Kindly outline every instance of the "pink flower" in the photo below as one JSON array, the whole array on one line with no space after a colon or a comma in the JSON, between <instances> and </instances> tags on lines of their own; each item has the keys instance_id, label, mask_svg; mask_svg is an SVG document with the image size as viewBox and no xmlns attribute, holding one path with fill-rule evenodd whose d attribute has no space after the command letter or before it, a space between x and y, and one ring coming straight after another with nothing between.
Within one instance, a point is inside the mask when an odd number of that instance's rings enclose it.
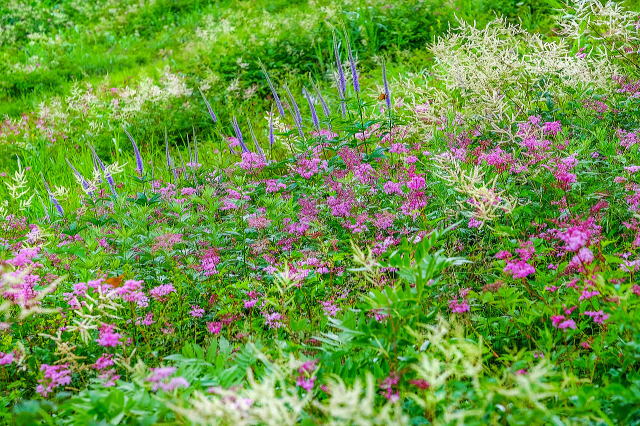
<instances>
[{"instance_id":1,"label":"pink flower","mask_svg":"<svg viewBox=\"0 0 640 426\"><path fill-rule=\"evenodd\" d=\"M517 261L508 261L503 271L509 273L515 278L524 278L530 275L535 273L535 268L531 265L524 261L521 260Z\"/></svg>"},{"instance_id":2,"label":"pink flower","mask_svg":"<svg viewBox=\"0 0 640 426\"><path fill-rule=\"evenodd\" d=\"M562 329L568 329L566 328L576 329L576 326L575 321L570 319L567 319L562 315L551 316L552 324L555 328Z\"/></svg>"},{"instance_id":3,"label":"pink flower","mask_svg":"<svg viewBox=\"0 0 640 426\"><path fill-rule=\"evenodd\" d=\"M582 314L582 315L589 316L592 318L595 323L602 324L609 318L609 314L604 313L602 310L598 310L600 311L587 311L583 313Z\"/></svg>"},{"instance_id":4,"label":"pink flower","mask_svg":"<svg viewBox=\"0 0 640 426\"><path fill-rule=\"evenodd\" d=\"M154 299L162 301L167 299L164 296L176 291L173 285L171 284L165 284L152 288L149 293Z\"/></svg>"},{"instance_id":5,"label":"pink flower","mask_svg":"<svg viewBox=\"0 0 640 426\"><path fill-rule=\"evenodd\" d=\"M7 365L13 363L14 359L14 354L10 352L8 353L6 353L0 352L0 365Z\"/></svg>"},{"instance_id":6,"label":"pink flower","mask_svg":"<svg viewBox=\"0 0 640 426\"><path fill-rule=\"evenodd\" d=\"M175 367L160 367L151 369L152 373L145 381L152 383L152 390L155 391L161 389L165 391L172 391L178 388L185 388L189 387L189 382L182 377L174 377L167 381L166 379L175 373L176 369Z\"/></svg>"},{"instance_id":7,"label":"pink flower","mask_svg":"<svg viewBox=\"0 0 640 426\"><path fill-rule=\"evenodd\" d=\"M106 387L110 387L115 386L115 383L121 376L117 374L115 369L104 370L101 374L97 375L99 379L103 380L102 386Z\"/></svg>"},{"instance_id":8,"label":"pink flower","mask_svg":"<svg viewBox=\"0 0 640 426\"><path fill-rule=\"evenodd\" d=\"M306 378L306 377L302 375L298 377L296 381L296 385L308 392L312 390L313 389L316 378L315 376L309 377L311 378Z\"/></svg>"},{"instance_id":9,"label":"pink flower","mask_svg":"<svg viewBox=\"0 0 640 426\"><path fill-rule=\"evenodd\" d=\"M266 163L263 157L256 153L247 152L243 152L241 156L242 161L235 164L242 169L250 171L258 171L265 167Z\"/></svg>"},{"instance_id":10,"label":"pink flower","mask_svg":"<svg viewBox=\"0 0 640 426\"><path fill-rule=\"evenodd\" d=\"M402 195L403 193L402 188L402 184L397 182L389 181L387 181L383 186L383 190L385 194L395 194Z\"/></svg>"},{"instance_id":11,"label":"pink flower","mask_svg":"<svg viewBox=\"0 0 640 426\"><path fill-rule=\"evenodd\" d=\"M494 256L498 259L505 260L505 259L509 259L514 256L508 251L504 250L500 251Z\"/></svg>"},{"instance_id":12,"label":"pink flower","mask_svg":"<svg viewBox=\"0 0 640 426\"><path fill-rule=\"evenodd\" d=\"M469 312L470 310L470 306L468 302L466 300L462 299L454 299L449 301L449 307L452 313L460 313Z\"/></svg>"},{"instance_id":13,"label":"pink flower","mask_svg":"<svg viewBox=\"0 0 640 426\"><path fill-rule=\"evenodd\" d=\"M102 356L98 358L93 366L93 368L97 369L98 370L103 370L113 365L114 365L113 356L112 354L103 354Z\"/></svg>"},{"instance_id":14,"label":"pink flower","mask_svg":"<svg viewBox=\"0 0 640 426\"><path fill-rule=\"evenodd\" d=\"M252 215L247 218L247 222L250 227L256 229L262 229L267 228L271 223L271 219L270 221L267 217L260 215Z\"/></svg>"},{"instance_id":15,"label":"pink flower","mask_svg":"<svg viewBox=\"0 0 640 426\"><path fill-rule=\"evenodd\" d=\"M283 316L279 313L275 312L273 313L264 313L263 315L265 319L265 322L268 327L272 329L275 329L283 327L284 325L281 321Z\"/></svg>"},{"instance_id":16,"label":"pink flower","mask_svg":"<svg viewBox=\"0 0 640 426\"><path fill-rule=\"evenodd\" d=\"M483 224L483 222L479 220L474 217L471 217L468 223L468 227L471 228L480 228Z\"/></svg>"},{"instance_id":17,"label":"pink flower","mask_svg":"<svg viewBox=\"0 0 640 426\"><path fill-rule=\"evenodd\" d=\"M217 248L211 248L205 250L201 257L201 264L200 266L206 277L211 276L218 273L217 266L220 262L220 258Z\"/></svg>"},{"instance_id":18,"label":"pink flower","mask_svg":"<svg viewBox=\"0 0 640 426\"><path fill-rule=\"evenodd\" d=\"M409 380L409 383L413 385L422 390L426 390L427 389L431 386L429 382L423 379L411 379L413 380Z\"/></svg>"},{"instance_id":19,"label":"pink flower","mask_svg":"<svg viewBox=\"0 0 640 426\"><path fill-rule=\"evenodd\" d=\"M324 312L327 316L331 316L332 317L336 316L340 309L333 301L320 301L320 303L323 307Z\"/></svg>"},{"instance_id":20,"label":"pink flower","mask_svg":"<svg viewBox=\"0 0 640 426\"><path fill-rule=\"evenodd\" d=\"M266 192L269 193L274 193L286 188L286 185L274 179L270 179L265 181L266 187Z\"/></svg>"},{"instance_id":21,"label":"pink flower","mask_svg":"<svg viewBox=\"0 0 640 426\"><path fill-rule=\"evenodd\" d=\"M391 372L388 377L383 380L380 386L382 395L388 400L392 402L395 402L399 400L399 393L395 388L399 382L399 376L396 372Z\"/></svg>"},{"instance_id":22,"label":"pink flower","mask_svg":"<svg viewBox=\"0 0 640 426\"><path fill-rule=\"evenodd\" d=\"M131 302L135 302L139 307L148 307L148 299L144 292L140 291L142 287L143 281L127 280L123 285L115 290L115 294L119 295L123 300Z\"/></svg>"},{"instance_id":23,"label":"pink flower","mask_svg":"<svg viewBox=\"0 0 640 426\"><path fill-rule=\"evenodd\" d=\"M215 322L208 322L207 324L207 328L209 332L216 335L220 333L222 328L222 323L217 321Z\"/></svg>"},{"instance_id":24,"label":"pink flower","mask_svg":"<svg viewBox=\"0 0 640 426\"><path fill-rule=\"evenodd\" d=\"M190 315L193 317L198 318L202 317L205 311L204 309L196 305L192 305L191 308Z\"/></svg>"},{"instance_id":25,"label":"pink flower","mask_svg":"<svg viewBox=\"0 0 640 426\"><path fill-rule=\"evenodd\" d=\"M586 232L579 228L574 227L566 230L565 232L558 234L558 236L566 245L564 250L571 251L577 251L588 243L589 236Z\"/></svg>"},{"instance_id":26,"label":"pink flower","mask_svg":"<svg viewBox=\"0 0 640 426\"><path fill-rule=\"evenodd\" d=\"M545 122L543 126L543 131L547 134L556 135L562 130L562 126L560 122L561 121L556 121L552 122Z\"/></svg>"},{"instance_id":27,"label":"pink flower","mask_svg":"<svg viewBox=\"0 0 640 426\"><path fill-rule=\"evenodd\" d=\"M421 176L415 176L408 182L407 183L407 187L410 189L414 190L418 190L422 189L426 186L426 182L424 178Z\"/></svg>"},{"instance_id":28,"label":"pink flower","mask_svg":"<svg viewBox=\"0 0 640 426\"><path fill-rule=\"evenodd\" d=\"M58 365L54 365L42 364L40 370L44 372L43 378L38 380L39 385L37 386L36 391L41 395L45 397L49 395L53 390L55 388L61 386L71 384L71 372L68 368L68 364Z\"/></svg>"},{"instance_id":29,"label":"pink flower","mask_svg":"<svg viewBox=\"0 0 640 426\"><path fill-rule=\"evenodd\" d=\"M585 300L589 299L598 295L600 295L600 292L596 290L590 291L586 289L585 288L582 293L580 297L579 296L579 301Z\"/></svg>"},{"instance_id":30,"label":"pink flower","mask_svg":"<svg viewBox=\"0 0 640 426\"><path fill-rule=\"evenodd\" d=\"M103 324L99 330L99 338L95 341L100 345L106 347L113 347L117 346L121 344L120 340L123 336L119 333L115 333L113 330L115 329L115 325L109 324Z\"/></svg>"}]
</instances>

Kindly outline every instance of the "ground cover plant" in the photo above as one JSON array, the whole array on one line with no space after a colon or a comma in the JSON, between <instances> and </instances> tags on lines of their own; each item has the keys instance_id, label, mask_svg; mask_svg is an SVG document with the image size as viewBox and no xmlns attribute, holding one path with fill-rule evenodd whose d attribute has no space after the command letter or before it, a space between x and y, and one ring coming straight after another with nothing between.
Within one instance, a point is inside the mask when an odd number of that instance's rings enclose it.
<instances>
[{"instance_id":1,"label":"ground cover plant","mask_svg":"<svg viewBox=\"0 0 640 426\"><path fill-rule=\"evenodd\" d=\"M384 3L375 1L298 2L178 1L24 2L15 0L1 7L0 55L12 59L1 70L5 118L0 128L0 339L1 419L7 424L381 424L640 424L640 254L640 17L633 4L580 1L571 3L486 1Z\"/></svg>"}]
</instances>

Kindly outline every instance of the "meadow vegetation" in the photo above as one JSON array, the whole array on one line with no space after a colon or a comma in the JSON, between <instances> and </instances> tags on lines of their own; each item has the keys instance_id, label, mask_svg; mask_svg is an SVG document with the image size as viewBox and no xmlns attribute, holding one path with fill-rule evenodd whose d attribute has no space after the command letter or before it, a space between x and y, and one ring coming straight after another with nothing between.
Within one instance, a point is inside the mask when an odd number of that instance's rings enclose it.
<instances>
[{"instance_id":1,"label":"meadow vegetation","mask_svg":"<svg viewBox=\"0 0 640 426\"><path fill-rule=\"evenodd\" d=\"M0 335L0 419L7 424L331 424L376 425L399 424L640 424L640 15L634 2L530 0L330 0L326 1L154 0L10 0L0 5Z\"/></svg>"}]
</instances>

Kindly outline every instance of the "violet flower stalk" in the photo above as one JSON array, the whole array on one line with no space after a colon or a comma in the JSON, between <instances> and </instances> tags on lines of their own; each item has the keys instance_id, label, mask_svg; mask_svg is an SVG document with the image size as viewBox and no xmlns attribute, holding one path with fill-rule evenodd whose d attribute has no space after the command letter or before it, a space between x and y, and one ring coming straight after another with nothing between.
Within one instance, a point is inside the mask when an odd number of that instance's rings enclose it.
<instances>
[{"instance_id":1,"label":"violet flower stalk","mask_svg":"<svg viewBox=\"0 0 640 426\"><path fill-rule=\"evenodd\" d=\"M304 138L304 134L302 128L302 119L299 107L296 101L287 85L284 85L285 90L288 98L290 107L292 111L293 118L299 133L300 137Z\"/></svg>"},{"instance_id":2,"label":"violet flower stalk","mask_svg":"<svg viewBox=\"0 0 640 426\"><path fill-rule=\"evenodd\" d=\"M67 163L72 170L74 174L77 179L81 184L84 190L92 197L94 196L93 191L89 191L90 185L86 180L82 174L77 170L69 160L65 158L66 163Z\"/></svg>"},{"instance_id":3,"label":"violet flower stalk","mask_svg":"<svg viewBox=\"0 0 640 426\"><path fill-rule=\"evenodd\" d=\"M136 169L140 177L142 177L144 173L144 167L141 155L138 147L137 144L132 136L126 129L127 128L123 128L124 131L131 143L133 148L136 162Z\"/></svg>"},{"instance_id":4,"label":"violet flower stalk","mask_svg":"<svg viewBox=\"0 0 640 426\"><path fill-rule=\"evenodd\" d=\"M60 216L64 216L64 211L62 207L59 202L53 194L48 184L44 178L41 173L41 177L44 183L44 185L50 200L53 205L58 212Z\"/></svg>"},{"instance_id":5,"label":"violet flower stalk","mask_svg":"<svg viewBox=\"0 0 640 426\"><path fill-rule=\"evenodd\" d=\"M250 121L248 121L248 124L251 137L256 150L260 155L265 162L266 162L266 157L264 153L264 152L260 146L253 130L253 129L252 125Z\"/></svg>"},{"instance_id":6,"label":"violet flower stalk","mask_svg":"<svg viewBox=\"0 0 640 426\"><path fill-rule=\"evenodd\" d=\"M277 108L281 117L285 118L285 112L279 96L274 86L266 69L260 61L259 64L263 73L272 92L272 94L276 103Z\"/></svg>"},{"instance_id":7,"label":"violet flower stalk","mask_svg":"<svg viewBox=\"0 0 640 426\"><path fill-rule=\"evenodd\" d=\"M235 134L241 146L242 150L242 152L250 152L246 146L243 139L243 135L242 134L236 118L234 115L232 118L232 123Z\"/></svg>"},{"instance_id":8,"label":"violet flower stalk","mask_svg":"<svg viewBox=\"0 0 640 426\"><path fill-rule=\"evenodd\" d=\"M274 116L273 112L273 108L272 107L269 122L269 144L271 148L272 148L275 142L274 126L273 121L273 116Z\"/></svg>"},{"instance_id":9,"label":"violet flower stalk","mask_svg":"<svg viewBox=\"0 0 640 426\"><path fill-rule=\"evenodd\" d=\"M342 63L340 57L339 48L337 40L334 35L333 46L334 44L334 54L336 63L337 71L337 76L336 78L337 86L341 99L343 99L345 95L346 91L346 80Z\"/></svg>"},{"instance_id":10,"label":"violet flower stalk","mask_svg":"<svg viewBox=\"0 0 640 426\"><path fill-rule=\"evenodd\" d=\"M334 73L334 77L340 100L342 116L346 118L346 103L345 99L346 89L346 81L343 66L340 57L339 49L337 41L334 34L334 54L336 63L337 73Z\"/></svg>"},{"instance_id":11,"label":"violet flower stalk","mask_svg":"<svg viewBox=\"0 0 640 426\"><path fill-rule=\"evenodd\" d=\"M199 90L201 96L204 101L209 114L213 122L213 123L217 123L218 120L216 115L213 110L210 103L201 89L199 87L198 91Z\"/></svg>"},{"instance_id":12,"label":"violet flower stalk","mask_svg":"<svg viewBox=\"0 0 640 426\"><path fill-rule=\"evenodd\" d=\"M391 96L387 78L386 70L386 66L384 62L382 64L382 71L384 90L385 96L385 100L387 107L388 111L391 111Z\"/></svg>"},{"instance_id":13,"label":"violet flower stalk","mask_svg":"<svg viewBox=\"0 0 640 426\"><path fill-rule=\"evenodd\" d=\"M319 100L324 114L326 118L329 118L331 113L330 109L323 96L319 89L315 83L312 83L315 93Z\"/></svg>"},{"instance_id":14,"label":"violet flower stalk","mask_svg":"<svg viewBox=\"0 0 640 426\"><path fill-rule=\"evenodd\" d=\"M320 126L319 127L319 122L317 114L313 100L310 95L306 88L303 88L302 90L305 97L308 103L311 115L312 121L316 130L319 130Z\"/></svg>"},{"instance_id":15,"label":"violet flower stalk","mask_svg":"<svg viewBox=\"0 0 640 426\"><path fill-rule=\"evenodd\" d=\"M350 67L352 76L352 81L355 92L358 93L360 92L360 88L359 79L357 71L355 59L354 60L353 54L350 43L347 38L347 40L348 54Z\"/></svg>"},{"instance_id":16,"label":"violet flower stalk","mask_svg":"<svg viewBox=\"0 0 640 426\"><path fill-rule=\"evenodd\" d=\"M170 153L168 140L168 136L165 127L165 154L166 158L167 166L175 181L177 181L178 178L176 170L174 166L174 163Z\"/></svg>"},{"instance_id":17,"label":"violet flower stalk","mask_svg":"<svg viewBox=\"0 0 640 426\"><path fill-rule=\"evenodd\" d=\"M89 145L93 158L100 168L108 184L113 195L117 198L117 193L115 189L115 183L112 176L107 170L105 165L99 157L96 152L93 146Z\"/></svg>"}]
</instances>

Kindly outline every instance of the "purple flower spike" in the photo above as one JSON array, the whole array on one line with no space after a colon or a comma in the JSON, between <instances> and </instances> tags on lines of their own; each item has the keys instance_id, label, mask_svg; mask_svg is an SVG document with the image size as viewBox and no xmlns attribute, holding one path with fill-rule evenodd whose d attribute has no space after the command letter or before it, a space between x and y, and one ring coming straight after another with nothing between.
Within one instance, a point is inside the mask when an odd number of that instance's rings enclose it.
<instances>
[{"instance_id":1,"label":"purple flower spike","mask_svg":"<svg viewBox=\"0 0 640 426\"><path fill-rule=\"evenodd\" d=\"M360 88L359 79L357 71L355 59L354 60L353 54L350 43L348 43L348 52L349 62L351 70L353 86L356 93L360 92Z\"/></svg>"},{"instance_id":2,"label":"purple flower spike","mask_svg":"<svg viewBox=\"0 0 640 426\"><path fill-rule=\"evenodd\" d=\"M199 90L201 96L204 101L209 114L213 122L213 123L217 123L218 120L216 115L213 110L210 103L209 102L202 90L199 87L198 91Z\"/></svg>"},{"instance_id":3,"label":"purple flower spike","mask_svg":"<svg viewBox=\"0 0 640 426\"><path fill-rule=\"evenodd\" d=\"M64 216L64 211L62 207L59 202L52 193L50 188L48 184L42 175L41 176L42 178L48 195L51 202L58 212L60 216Z\"/></svg>"},{"instance_id":4,"label":"purple flower spike","mask_svg":"<svg viewBox=\"0 0 640 426\"><path fill-rule=\"evenodd\" d=\"M303 93L308 103L311 115L312 121L316 130L319 130L319 122L317 114L313 100L310 95L308 91L304 88L303 89Z\"/></svg>"},{"instance_id":5,"label":"purple flower spike","mask_svg":"<svg viewBox=\"0 0 640 426\"><path fill-rule=\"evenodd\" d=\"M89 189L90 185L89 184L84 177L73 165L69 160L65 158L65 160L69 166L72 170L74 174L80 182L82 186L85 191ZM93 193L92 191L88 191L89 195L93 197Z\"/></svg>"},{"instance_id":6,"label":"purple flower spike","mask_svg":"<svg viewBox=\"0 0 640 426\"><path fill-rule=\"evenodd\" d=\"M89 145L92 155L95 161L101 169L114 197L117 197L117 193L115 189L115 183L110 173L107 172L105 164L102 161L97 154L93 146Z\"/></svg>"},{"instance_id":7,"label":"purple flower spike","mask_svg":"<svg viewBox=\"0 0 640 426\"><path fill-rule=\"evenodd\" d=\"M292 112L293 118L299 133L300 137L304 138L304 134L302 128L302 119L299 107L296 101L287 85L284 85L285 90L288 98L290 107L293 111Z\"/></svg>"},{"instance_id":8,"label":"purple flower spike","mask_svg":"<svg viewBox=\"0 0 640 426\"><path fill-rule=\"evenodd\" d=\"M330 109L322 95L319 89L314 82L313 87L316 95L320 102L325 117L329 118L331 113Z\"/></svg>"},{"instance_id":9,"label":"purple flower spike","mask_svg":"<svg viewBox=\"0 0 640 426\"><path fill-rule=\"evenodd\" d=\"M387 105L387 108L390 112L391 108L391 96L387 78L386 70L386 66L384 62L382 64L382 71L384 88L386 105Z\"/></svg>"},{"instance_id":10,"label":"purple flower spike","mask_svg":"<svg viewBox=\"0 0 640 426\"><path fill-rule=\"evenodd\" d=\"M232 118L232 123L236 137L238 140L241 146L242 150L242 152L250 152L246 146L243 139L243 135L242 134L236 118L234 115Z\"/></svg>"},{"instance_id":11,"label":"purple flower spike","mask_svg":"<svg viewBox=\"0 0 640 426\"><path fill-rule=\"evenodd\" d=\"M270 147L273 147L275 140L274 130L273 117L273 108L271 111L269 122L269 143Z\"/></svg>"},{"instance_id":12,"label":"purple flower spike","mask_svg":"<svg viewBox=\"0 0 640 426\"><path fill-rule=\"evenodd\" d=\"M276 103L277 108L281 117L285 118L285 112L279 96L274 86L266 69L262 63L260 62L259 64L265 77L272 92L272 94Z\"/></svg>"},{"instance_id":13,"label":"purple flower spike","mask_svg":"<svg viewBox=\"0 0 640 426\"><path fill-rule=\"evenodd\" d=\"M143 176L144 172L144 168L142 158L138 147L137 144L131 134L124 128L123 129L124 131L127 136L132 144L135 156L136 162L136 169L139 175L139 176Z\"/></svg>"},{"instance_id":14,"label":"purple flower spike","mask_svg":"<svg viewBox=\"0 0 640 426\"><path fill-rule=\"evenodd\" d=\"M341 108L341 113L343 118L346 117L346 112L347 114L346 108L346 104L344 95L340 90L340 86L339 77L338 75L334 73L334 78L336 82L336 86L337 86L339 90L338 91L340 100Z\"/></svg>"},{"instance_id":15,"label":"purple flower spike","mask_svg":"<svg viewBox=\"0 0 640 426\"><path fill-rule=\"evenodd\" d=\"M344 73L343 66L340 57L339 48L338 43L336 38L334 36L334 54L336 63L337 71L337 75L336 80L339 93L341 99L345 99L344 98L346 91L346 79Z\"/></svg>"},{"instance_id":16,"label":"purple flower spike","mask_svg":"<svg viewBox=\"0 0 640 426\"><path fill-rule=\"evenodd\" d=\"M253 130L252 124L249 120L248 123L250 134L252 138L253 143L256 150L262 158L266 163L266 157L264 153L264 152L260 146Z\"/></svg>"}]
</instances>

